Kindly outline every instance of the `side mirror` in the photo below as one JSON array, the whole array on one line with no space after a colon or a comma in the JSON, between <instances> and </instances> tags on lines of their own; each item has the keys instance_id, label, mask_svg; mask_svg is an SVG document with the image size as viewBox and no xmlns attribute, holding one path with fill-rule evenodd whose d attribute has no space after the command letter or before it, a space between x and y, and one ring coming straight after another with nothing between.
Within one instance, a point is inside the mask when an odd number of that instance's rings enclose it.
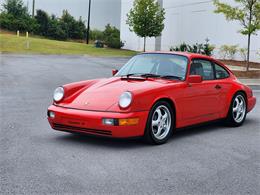
<instances>
[{"instance_id":1,"label":"side mirror","mask_svg":"<svg viewBox=\"0 0 260 195\"><path fill-rule=\"evenodd\" d=\"M113 77L116 73L117 75L118 70L117 69L113 69L112 71L112 75Z\"/></svg>"},{"instance_id":2,"label":"side mirror","mask_svg":"<svg viewBox=\"0 0 260 195\"><path fill-rule=\"evenodd\" d=\"M203 79L202 80L202 76L198 75L189 75L188 78L188 82L191 83L201 83Z\"/></svg>"}]
</instances>

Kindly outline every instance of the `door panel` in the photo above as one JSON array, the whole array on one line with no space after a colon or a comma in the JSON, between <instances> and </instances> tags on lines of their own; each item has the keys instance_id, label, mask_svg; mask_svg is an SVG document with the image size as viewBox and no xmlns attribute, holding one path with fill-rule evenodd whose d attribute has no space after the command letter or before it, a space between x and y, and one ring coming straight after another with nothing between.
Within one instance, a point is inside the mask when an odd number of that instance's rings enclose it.
<instances>
[{"instance_id":1,"label":"door panel","mask_svg":"<svg viewBox=\"0 0 260 195\"><path fill-rule=\"evenodd\" d=\"M200 83L187 83L187 87L184 90L182 101L182 120L181 125L184 126L195 124L212 120L219 118L220 114L220 109L222 104L220 101L220 96L221 86L218 80L215 79L214 72L214 68L211 61L196 59L195 61L194 59L190 68L190 75L201 75L204 80Z\"/></svg>"}]
</instances>

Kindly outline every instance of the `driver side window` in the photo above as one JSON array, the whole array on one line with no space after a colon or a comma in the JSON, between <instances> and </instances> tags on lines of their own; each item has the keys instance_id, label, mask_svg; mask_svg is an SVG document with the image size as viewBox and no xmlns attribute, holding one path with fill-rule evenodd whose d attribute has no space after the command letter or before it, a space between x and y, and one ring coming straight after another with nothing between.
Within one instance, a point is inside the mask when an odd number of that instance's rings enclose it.
<instances>
[{"instance_id":1,"label":"driver side window","mask_svg":"<svg viewBox=\"0 0 260 195\"><path fill-rule=\"evenodd\" d=\"M190 69L190 75L198 75L202 76L203 80L214 80L214 70L211 62L207 60L195 59L192 62Z\"/></svg>"}]
</instances>

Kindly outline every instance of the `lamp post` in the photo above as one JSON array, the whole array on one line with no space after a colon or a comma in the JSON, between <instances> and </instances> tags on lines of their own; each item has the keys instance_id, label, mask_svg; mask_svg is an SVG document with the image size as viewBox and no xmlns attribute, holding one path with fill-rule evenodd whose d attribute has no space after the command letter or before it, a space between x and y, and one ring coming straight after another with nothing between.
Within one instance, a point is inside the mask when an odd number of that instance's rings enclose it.
<instances>
[{"instance_id":1,"label":"lamp post","mask_svg":"<svg viewBox=\"0 0 260 195\"><path fill-rule=\"evenodd\" d=\"M90 20L91 6L91 0L89 0L88 16L87 32L87 44L89 44L89 40L90 28Z\"/></svg>"},{"instance_id":2,"label":"lamp post","mask_svg":"<svg viewBox=\"0 0 260 195\"><path fill-rule=\"evenodd\" d=\"M34 19L35 11L35 0L33 0L32 9L32 16Z\"/></svg>"}]
</instances>

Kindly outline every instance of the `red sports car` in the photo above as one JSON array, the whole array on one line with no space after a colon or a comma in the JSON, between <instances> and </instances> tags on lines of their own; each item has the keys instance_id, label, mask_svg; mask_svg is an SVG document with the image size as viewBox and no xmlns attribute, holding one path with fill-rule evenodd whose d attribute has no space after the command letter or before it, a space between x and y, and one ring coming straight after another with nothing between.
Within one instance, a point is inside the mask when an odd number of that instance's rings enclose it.
<instances>
[{"instance_id":1,"label":"red sports car","mask_svg":"<svg viewBox=\"0 0 260 195\"><path fill-rule=\"evenodd\" d=\"M252 90L247 86L239 82L232 72L222 63L210 57L197 54L172 52L168 53L160 52L153 52L151 53L143 53L135 56L126 63L119 71L113 69L113 77L109 78L83 81L65 85L57 88L54 93L54 102L48 109L48 119L52 128L56 130L120 138L137 137L143 137L151 143L158 144L165 143L176 129L198 124L219 119L224 119L230 126L238 126L242 125L248 112L252 110L256 103L256 99L253 95Z\"/></svg>"}]
</instances>

